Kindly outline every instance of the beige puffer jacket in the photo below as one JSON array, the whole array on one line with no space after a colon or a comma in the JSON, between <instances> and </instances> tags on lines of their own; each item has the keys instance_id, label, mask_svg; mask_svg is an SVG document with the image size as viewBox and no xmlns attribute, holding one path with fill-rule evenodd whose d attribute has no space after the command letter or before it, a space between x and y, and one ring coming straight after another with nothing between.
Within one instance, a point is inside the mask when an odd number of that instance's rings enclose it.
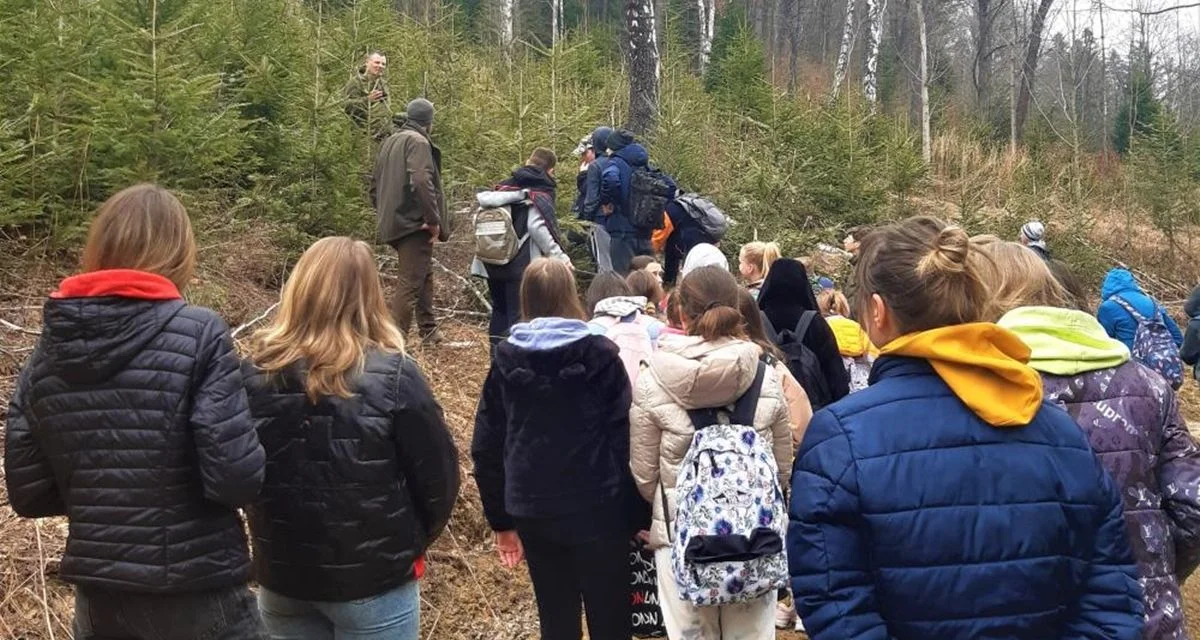
<instances>
[{"instance_id":1,"label":"beige puffer jacket","mask_svg":"<svg viewBox=\"0 0 1200 640\"><path fill-rule=\"evenodd\" d=\"M662 345L639 376L630 417L631 446L630 455L632 472L642 496L654 504L650 546L657 549L668 544L659 483L666 487L672 519L676 508L674 490L680 465L691 443L695 431L687 410L730 405L749 389L755 377L761 350L751 342L732 339L705 342L697 337L680 337ZM790 474L793 453L789 414L778 376L773 368L768 367L753 425L760 435L771 438L782 487L786 485Z\"/></svg>"}]
</instances>

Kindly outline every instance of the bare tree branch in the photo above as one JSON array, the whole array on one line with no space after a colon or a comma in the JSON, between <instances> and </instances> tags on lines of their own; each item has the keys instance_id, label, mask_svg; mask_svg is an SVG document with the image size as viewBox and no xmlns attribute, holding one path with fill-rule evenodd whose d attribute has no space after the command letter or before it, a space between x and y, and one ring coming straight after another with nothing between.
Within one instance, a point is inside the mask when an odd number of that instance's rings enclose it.
<instances>
[{"instance_id":1,"label":"bare tree branch","mask_svg":"<svg viewBox=\"0 0 1200 640\"><path fill-rule=\"evenodd\" d=\"M1147 10L1135 8L1122 8L1112 7L1108 5L1102 5L1104 9L1111 11L1126 13L1131 13L1146 17L1161 15L1166 13L1200 7L1200 2L1178 5L1154 10Z\"/></svg>"}]
</instances>

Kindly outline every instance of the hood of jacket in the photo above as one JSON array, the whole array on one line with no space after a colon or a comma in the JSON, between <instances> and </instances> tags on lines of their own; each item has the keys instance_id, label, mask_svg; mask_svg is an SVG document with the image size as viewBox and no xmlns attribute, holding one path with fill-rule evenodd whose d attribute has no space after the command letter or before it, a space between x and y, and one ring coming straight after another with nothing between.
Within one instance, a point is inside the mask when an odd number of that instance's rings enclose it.
<instances>
[{"instance_id":1,"label":"hood of jacket","mask_svg":"<svg viewBox=\"0 0 1200 640\"><path fill-rule=\"evenodd\" d=\"M539 318L529 322L515 325L507 339L497 347L493 366L508 383L518 387L544 387L548 392L558 383L585 382L602 371L596 362L598 350L611 350L615 357L618 347L606 338L593 335L586 324L579 320L559 318Z\"/></svg>"},{"instance_id":2,"label":"hood of jacket","mask_svg":"<svg viewBox=\"0 0 1200 640\"><path fill-rule=\"evenodd\" d=\"M725 406L734 402L749 389L755 377L761 351L758 346L746 341L726 338L714 341L704 341L701 337L685 336L666 341L649 361L647 372L657 380L675 404L687 410Z\"/></svg>"},{"instance_id":3,"label":"hood of jacket","mask_svg":"<svg viewBox=\"0 0 1200 640\"><path fill-rule=\"evenodd\" d=\"M535 351L546 351L560 348L591 334L587 324L580 320L552 317L545 317L514 325L506 342L520 349Z\"/></svg>"},{"instance_id":4,"label":"hood of jacket","mask_svg":"<svg viewBox=\"0 0 1200 640\"><path fill-rule=\"evenodd\" d=\"M632 167L643 167L648 166L649 156L647 150L640 143L632 143L613 153L613 156L620 158Z\"/></svg>"},{"instance_id":5,"label":"hood of jacket","mask_svg":"<svg viewBox=\"0 0 1200 640\"><path fill-rule=\"evenodd\" d=\"M981 419L995 427L1019 427L1028 425L1039 411L1043 398L1042 378L1029 364L1030 350L1017 335L993 323L970 323L940 328L901 336L881 348L881 355L904 356L925 359L962 402Z\"/></svg>"},{"instance_id":6,"label":"hood of jacket","mask_svg":"<svg viewBox=\"0 0 1200 640\"><path fill-rule=\"evenodd\" d=\"M1137 282L1134 276L1129 270L1122 268L1113 268L1106 276L1102 285L1101 300L1107 300L1115 295L1127 293L1135 293L1145 295L1144 291Z\"/></svg>"},{"instance_id":7,"label":"hood of jacket","mask_svg":"<svg viewBox=\"0 0 1200 640\"><path fill-rule=\"evenodd\" d=\"M617 318L624 318L633 314L646 311L647 298L643 296L619 296L602 299L595 305L594 316L607 316Z\"/></svg>"},{"instance_id":8,"label":"hood of jacket","mask_svg":"<svg viewBox=\"0 0 1200 640\"><path fill-rule=\"evenodd\" d=\"M514 170L510 179L505 181L506 185L543 192L555 193L558 183L542 169L537 167L526 165Z\"/></svg>"},{"instance_id":9,"label":"hood of jacket","mask_svg":"<svg viewBox=\"0 0 1200 640\"><path fill-rule=\"evenodd\" d=\"M142 271L120 269L89 272L64 279L46 303L43 312L44 330L40 346L55 374L73 382L99 381L111 377L145 348L184 305L177 287L166 277Z\"/></svg>"},{"instance_id":10,"label":"hood of jacket","mask_svg":"<svg viewBox=\"0 0 1200 640\"><path fill-rule=\"evenodd\" d=\"M858 322L842 316L829 316L826 320L834 334L840 354L845 357L858 358L876 350L865 331Z\"/></svg>"},{"instance_id":11,"label":"hood of jacket","mask_svg":"<svg viewBox=\"0 0 1200 640\"><path fill-rule=\"evenodd\" d=\"M805 311L820 311L805 266L797 260L784 258L773 263L763 284L758 297L759 308L764 311L777 332L794 329Z\"/></svg>"},{"instance_id":12,"label":"hood of jacket","mask_svg":"<svg viewBox=\"0 0 1200 640\"><path fill-rule=\"evenodd\" d=\"M707 243L701 243L696 245L688 252L681 270L681 279L697 268L708 266L716 266L726 271L730 271L728 260L718 247Z\"/></svg>"},{"instance_id":13,"label":"hood of jacket","mask_svg":"<svg viewBox=\"0 0 1200 640\"><path fill-rule=\"evenodd\" d=\"M1200 287L1197 287L1191 294L1185 304L1184 310L1188 317L1193 318L1200 318Z\"/></svg>"},{"instance_id":14,"label":"hood of jacket","mask_svg":"<svg viewBox=\"0 0 1200 640\"><path fill-rule=\"evenodd\" d=\"M1037 371L1060 376L1073 376L1086 372L1116 367L1130 360L1130 350L1121 342L1110 337L1094 316L1081 311L1050 307L1023 307L1009 311L997 324L1018 336L1031 350L1029 365Z\"/></svg>"}]
</instances>

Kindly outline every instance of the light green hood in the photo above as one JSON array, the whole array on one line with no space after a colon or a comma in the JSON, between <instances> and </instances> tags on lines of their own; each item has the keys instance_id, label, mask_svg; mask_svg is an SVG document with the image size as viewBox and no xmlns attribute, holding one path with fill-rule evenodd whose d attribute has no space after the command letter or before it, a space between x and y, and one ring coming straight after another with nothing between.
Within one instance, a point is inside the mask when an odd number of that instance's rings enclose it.
<instances>
[{"instance_id":1,"label":"light green hood","mask_svg":"<svg viewBox=\"0 0 1200 640\"><path fill-rule=\"evenodd\" d=\"M1123 343L1109 337L1094 316L1081 311L1060 308L1035 306L1015 309L1004 315L998 323L1002 327L1016 334L1031 350L1030 366L1040 372L1063 376L1071 376L1086 372L1116 367L1130 360L1129 350Z\"/></svg>"}]
</instances>

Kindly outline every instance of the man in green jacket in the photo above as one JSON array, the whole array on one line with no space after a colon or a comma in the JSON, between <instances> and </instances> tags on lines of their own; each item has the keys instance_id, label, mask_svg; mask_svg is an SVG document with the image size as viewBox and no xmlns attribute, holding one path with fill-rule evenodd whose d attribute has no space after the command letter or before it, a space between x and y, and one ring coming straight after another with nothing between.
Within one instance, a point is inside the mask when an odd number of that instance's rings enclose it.
<instances>
[{"instance_id":1,"label":"man in green jacket","mask_svg":"<svg viewBox=\"0 0 1200 640\"><path fill-rule=\"evenodd\" d=\"M345 89L345 112L358 126L367 130L376 141L381 140L392 132L392 115L389 93L385 77L387 62L386 56L379 52L372 52L364 59L363 63L353 74Z\"/></svg>"},{"instance_id":2,"label":"man in green jacket","mask_svg":"<svg viewBox=\"0 0 1200 640\"><path fill-rule=\"evenodd\" d=\"M371 184L372 205L376 208L379 240L397 250L399 261L399 280L393 302L393 314L400 330L407 333L412 321L415 303L417 320L422 340L435 343L439 338L433 310L433 288L432 269L433 243L449 239L445 203L441 180L441 152L431 141L429 135L433 123L434 107L428 100L418 98L408 104L406 118L395 132L382 143L375 166Z\"/></svg>"}]
</instances>

